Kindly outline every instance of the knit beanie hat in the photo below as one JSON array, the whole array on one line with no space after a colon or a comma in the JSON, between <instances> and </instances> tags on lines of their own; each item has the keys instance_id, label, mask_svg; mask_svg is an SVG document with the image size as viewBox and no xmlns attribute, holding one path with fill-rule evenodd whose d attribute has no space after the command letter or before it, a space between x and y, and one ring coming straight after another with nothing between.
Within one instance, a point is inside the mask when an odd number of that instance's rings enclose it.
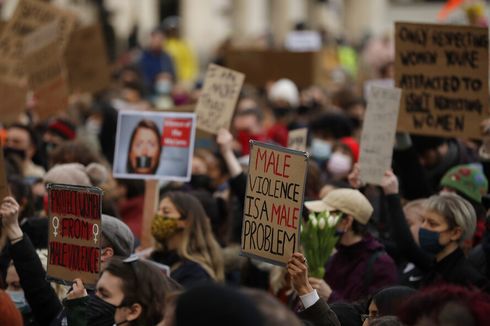
<instances>
[{"instance_id":1,"label":"knit beanie hat","mask_svg":"<svg viewBox=\"0 0 490 326\"><path fill-rule=\"evenodd\" d=\"M259 326L264 325L263 317L259 310L251 299L234 288L211 284L195 286L178 297L175 313L175 326L205 325L211 325L218 326L222 325L249 326Z\"/></svg>"},{"instance_id":2,"label":"knit beanie hat","mask_svg":"<svg viewBox=\"0 0 490 326\"><path fill-rule=\"evenodd\" d=\"M45 183L55 183L84 186L99 186L105 182L109 177L107 170L103 165L96 163L91 163L86 167L79 163L69 163L67 164L59 164L50 169L46 174L44 178Z\"/></svg>"},{"instance_id":3,"label":"knit beanie hat","mask_svg":"<svg viewBox=\"0 0 490 326\"><path fill-rule=\"evenodd\" d=\"M345 145L348 146L351 151L354 158L354 161L357 162L359 158L360 148L359 143L352 137L344 137L340 139L340 142Z\"/></svg>"},{"instance_id":4,"label":"knit beanie hat","mask_svg":"<svg viewBox=\"0 0 490 326\"><path fill-rule=\"evenodd\" d=\"M459 165L451 169L445 174L440 183L441 187L447 187L455 190L465 197L478 203L482 203L482 196L488 192L488 181L480 166L473 164L468 164L464 165Z\"/></svg>"},{"instance_id":5,"label":"knit beanie hat","mask_svg":"<svg viewBox=\"0 0 490 326\"><path fill-rule=\"evenodd\" d=\"M59 136L60 137L65 140L72 140L76 138L76 129L75 125L68 120L66 119L58 118L54 120L48 125L47 130L48 131Z\"/></svg>"}]
</instances>

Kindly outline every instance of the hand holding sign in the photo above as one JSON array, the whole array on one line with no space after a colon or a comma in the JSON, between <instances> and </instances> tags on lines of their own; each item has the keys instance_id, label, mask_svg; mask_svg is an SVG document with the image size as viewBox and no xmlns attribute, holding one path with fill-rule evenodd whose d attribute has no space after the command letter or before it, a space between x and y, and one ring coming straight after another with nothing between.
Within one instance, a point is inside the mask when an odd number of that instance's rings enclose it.
<instances>
[{"instance_id":1,"label":"hand holding sign","mask_svg":"<svg viewBox=\"0 0 490 326\"><path fill-rule=\"evenodd\" d=\"M9 240L14 242L19 241L22 237L23 233L18 223L19 205L13 197L4 197L1 203L0 210L0 216L3 228Z\"/></svg>"}]
</instances>

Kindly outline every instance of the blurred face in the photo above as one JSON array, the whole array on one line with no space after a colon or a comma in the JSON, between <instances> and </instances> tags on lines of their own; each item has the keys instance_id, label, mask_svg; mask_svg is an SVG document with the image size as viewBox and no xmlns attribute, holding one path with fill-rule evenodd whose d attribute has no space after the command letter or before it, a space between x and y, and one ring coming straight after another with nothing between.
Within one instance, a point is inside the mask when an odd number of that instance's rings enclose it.
<instances>
[{"instance_id":1,"label":"blurred face","mask_svg":"<svg viewBox=\"0 0 490 326\"><path fill-rule=\"evenodd\" d=\"M419 244L419 230L421 226L423 221L423 217L422 216L423 210L421 207L413 206L412 207L408 207L404 208L403 209L406 219L408 225L412 234L412 236L416 243Z\"/></svg>"},{"instance_id":2,"label":"blurred face","mask_svg":"<svg viewBox=\"0 0 490 326\"><path fill-rule=\"evenodd\" d=\"M446 246L453 241L457 241L461 236L461 229L458 227L450 229L448 224L445 218L441 215L436 212L430 210L426 210L423 214L423 222L421 228L431 231L439 233L439 244Z\"/></svg>"},{"instance_id":3,"label":"blurred face","mask_svg":"<svg viewBox=\"0 0 490 326\"><path fill-rule=\"evenodd\" d=\"M123 285L122 279L113 275L109 272L103 272L102 275L97 283L96 290L96 294L98 297L116 307L120 306L124 299L124 294L122 289ZM120 308L116 309L114 317L116 323L121 321L128 320L129 308L125 307Z\"/></svg>"},{"instance_id":4,"label":"blurred face","mask_svg":"<svg viewBox=\"0 0 490 326\"><path fill-rule=\"evenodd\" d=\"M152 33L149 46L152 50L158 50L162 49L164 40L164 37L162 33L161 33L155 32L157 33Z\"/></svg>"},{"instance_id":5,"label":"blurred face","mask_svg":"<svg viewBox=\"0 0 490 326\"><path fill-rule=\"evenodd\" d=\"M135 173L150 174L155 170L159 163L159 158L161 149L160 144L160 140L157 135L152 129L141 127L136 131L130 150L129 159L132 168Z\"/></svg>"},{"instance_id":6,"label":"blurred face","mask_svg":"<svg viewBox=\"0 0 490 326\"><path fill-rule=\"evenodd\" d=\"M10 265L7 271L6 281L7 285L7 286L6 290L18 292L16 291L22 291L22 288L20 284L20 279L18 275L14 266L15 265Z\"/></svg>"},{"instance_id":7,"label":"blurred face","mask_svg":"<svg viewBox=\"0 0 490 326\"><path fill-rule=\"evenodd\" d=\"M178 220L177 227L182 228L186 226L186 221L181 220L181 215L169 197L164 197L160 203L158 211L158 214L163 216L169 219ZM168 250L176 250L179 246L182 240L182 232L177 232L170 236L165 240Z\"/></svg>"},{"instance_id":8,"label":"blurred face","mask_svg":"<svg viewBox=\"0 0 490 326\"><path fill-rule=\"evenodd\" d=\"M368 326L371 320L372 320L378 316L378 310L376 305L373 300L371 302L368 309L368 317L364 320L363 325L364 326Z\"/></svg>"},{"instance_id":9,"label":"blurred face","mask_svg":"<svg viewBox=\"0 0 490 326\"><path fill-rule=\"evenodd\" d=\"M30 141L29 134L25 130L18 128L13 127L13 128L8 129L7 136L7 140L6 144L7 146L15 149L25 151L27 159L31 159L34 154L34 149Z\"/></svg>"}]
</instances>

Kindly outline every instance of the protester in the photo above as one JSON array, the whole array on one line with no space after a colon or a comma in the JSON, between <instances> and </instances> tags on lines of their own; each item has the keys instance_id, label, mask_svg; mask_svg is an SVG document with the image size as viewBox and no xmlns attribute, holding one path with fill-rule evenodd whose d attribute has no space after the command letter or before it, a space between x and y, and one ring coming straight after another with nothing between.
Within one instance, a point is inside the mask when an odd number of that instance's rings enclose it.
<instances>
[{"instance_id":1,"label":"protester","mask_svg":"<svg viewBox=\"0 0 490 326\"><path fill-rule=\"evenodd\" d=\"M32 160L37 150L37 142L34 131L30 128L21 124L14 124L9 127L7 135L7 141L4 150L9 151L15 151L22 160L23 177L43 177L45 171L43 167L35 164Z\"/></svg>"},{"instance_id":2,"label":"protester","mask_svg":"<svg viewBox=\"0 0 490 326\"><path fill-rule=\"evenodd\" d=\"M397 313L401 305L412 295L417 292L413 289L408 287L400 286L395 286L391 287L385 288L375 294L372 298L369 303L368 310L368 314L362 315L363 321L363 326L372 325L374 320L375 320L382 316L396 316Z\"/></svg>"},{"instance_id":3,"label":"protester","mask_svg":"<svg viewBox=\"0 0 490 326\"><path fill-rule=\"evenodd\" d=\"M180 289L178 285L170 280L159 270L149 262L140 261L135 257L131 257L124 260L113 258L104 269L96 287L96 295L88 296L81 280L75 279L73 286L73 290L64 302L66 306L69 325L93 325L97 326L122 325L157 325L164 317L166 293Z\"/></svg>"},{"instance_id":4,"label":"protester","mask_svg":"<svg viewBox=\"0 0 490 326\"><path fill-rule=\"evenodd\" d=\"M208 281L224 281L223 260L221 249L212 232L210 221L199 201L193 196L180 192L171 192L164 195L160 202L158 211L152 222L151 231L153 236L158 243L156 250L152 254L152 259L160 263L167 265L171 268L171 277L185 287L191 287L201 282Z\"/></svg>"},{"instance_id":5,"label":"protester","mask_svg":"<svg viewBox=\"0 0 490 326\"><path fill-rule=\"evenodd\" d=\"M320 292L320 296L332 302L343 300L353 301L361 299L375 292L383 287L396 284L397 280L396 266L393 261L386 253L382 245L367 232L366 226L374 209L368 201L359 191L350 189L337 189L330 192L322 200L305 202L305 207L314 212L322 212L327 211L331 214L340 215L340 220L336 227L339 237L337 251L326 264L324 280L317 279L313 281L313 286Z\"/></svg>"}]
</instances>

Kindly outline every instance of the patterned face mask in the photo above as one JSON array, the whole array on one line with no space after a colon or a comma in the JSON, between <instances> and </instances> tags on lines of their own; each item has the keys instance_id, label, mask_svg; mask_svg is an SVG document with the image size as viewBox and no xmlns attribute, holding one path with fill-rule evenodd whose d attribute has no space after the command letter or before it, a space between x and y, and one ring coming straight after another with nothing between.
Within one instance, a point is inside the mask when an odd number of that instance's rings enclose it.
<instances>
[{"instance_id":1,"label":"patterned face mask","mask_svg":"<svg viewBox=\"0 0 490 326\"><path fill-rule=\"evenodd\" d=\"M162 215L156 214L152 221L151 228L151 232L153 236L157 241L161 242L165 242L169 238L179 232L180 228L177 222L181 219L170 218Z\"/></svg>"}]
</instances>

